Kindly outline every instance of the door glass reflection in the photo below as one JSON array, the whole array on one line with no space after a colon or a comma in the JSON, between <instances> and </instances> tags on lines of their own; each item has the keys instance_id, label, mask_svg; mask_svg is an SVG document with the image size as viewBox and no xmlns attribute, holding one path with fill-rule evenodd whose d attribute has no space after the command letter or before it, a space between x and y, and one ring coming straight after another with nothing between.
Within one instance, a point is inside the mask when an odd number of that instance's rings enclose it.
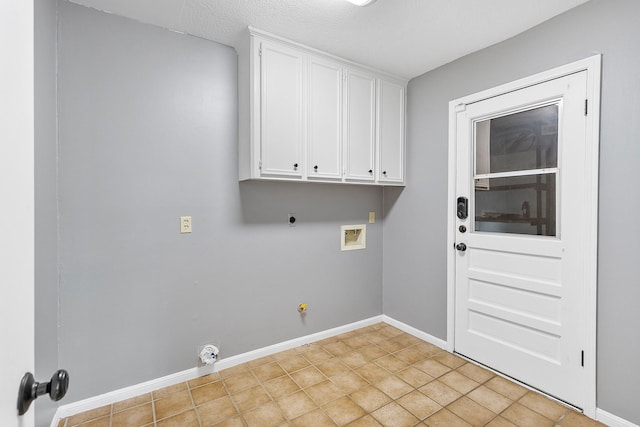
<instances>
[{"instance_id":1,"label":"door glass reflection","mask_svg":"<svg viewBox=\"0 0 640 427\"><path fill-rule=\"evenodd\" d=\"M556 218L557 214L556 197L556 176L558 172L558 128L559 104L553 104L525 111L477 122L475 126L475 170L474 181L475 231L552 236L556 236Z\"/></svg>"},{"instance_id":2,"label":"door glass reflection","mask_svg":"<svg viewBox=\"0 0 640 427\"><path fill-rule=\"evenodd\" d=\"M558 105L554 104L543 107L482 121L476 124L476 174L484 174L557 167L558 121Z\"/></svg>"},{"instance_id":3,"label":"door glass reflection","mask_svg":"<svg viewBox=\"0 0 640 427\"><path fill-rule=\"evenodd\" d=\"M488 186L475 190L475 230L483 232L515 233L533 235L556 236L556 173L497 178L488 179Z\"/></svg>"}]
</instances>

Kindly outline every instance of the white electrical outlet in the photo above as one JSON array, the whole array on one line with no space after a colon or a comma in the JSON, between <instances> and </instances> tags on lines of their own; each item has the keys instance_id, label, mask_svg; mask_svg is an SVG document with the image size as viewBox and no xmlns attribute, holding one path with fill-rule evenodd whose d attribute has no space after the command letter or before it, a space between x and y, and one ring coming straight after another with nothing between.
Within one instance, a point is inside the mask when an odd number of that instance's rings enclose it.
<instances>
[{"instance_id":1,"label":"white electrical outlet","mask_svg":"<svg viewBox=\"0 0 640 427\"><path fill-rule=\"evenodd\" d=\"M191 216L181 216L180 219L180 232L181 234L190 233L192 232L192 221Z\"/></svg>"}]
</instances>

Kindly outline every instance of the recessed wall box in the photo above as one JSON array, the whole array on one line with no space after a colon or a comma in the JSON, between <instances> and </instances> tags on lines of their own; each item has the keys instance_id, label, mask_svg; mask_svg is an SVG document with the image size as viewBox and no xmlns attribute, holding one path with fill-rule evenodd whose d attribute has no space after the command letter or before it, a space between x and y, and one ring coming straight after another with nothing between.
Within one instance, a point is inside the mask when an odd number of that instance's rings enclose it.
<instances>
[{"instance_id":1,"label":"recessed wall box","mask_svg":"<svg viewBox=\"0 0 640 427\"><path fill-rule=\"evenodd\" d=\"M366 249L366 227L365 223L360 225L347 225L341 226L341 231L340 235L341 241L341 251L362 249Z\"/></svg>"}]
</instances>

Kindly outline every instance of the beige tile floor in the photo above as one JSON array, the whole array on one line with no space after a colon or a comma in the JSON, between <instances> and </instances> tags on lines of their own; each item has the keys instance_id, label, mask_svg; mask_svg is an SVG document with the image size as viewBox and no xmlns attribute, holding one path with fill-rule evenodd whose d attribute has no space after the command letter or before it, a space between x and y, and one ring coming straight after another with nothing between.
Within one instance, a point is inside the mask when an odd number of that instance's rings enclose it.
<instances>
[{"instance_id":1,"label":"beige tile floor","mask_svg":"<svg viewBox=\"0 0 640 427\"><path fill-rule=\"evenodd\" d=\"M165 427L254 426L383 426L387 427L420 426L459 426L586 427L603 425L551 400L386 324L380 323L371 326L259 359L215 373L61 420L58 427L107 427L134 426Z\"/></svg>"}]
</instances>

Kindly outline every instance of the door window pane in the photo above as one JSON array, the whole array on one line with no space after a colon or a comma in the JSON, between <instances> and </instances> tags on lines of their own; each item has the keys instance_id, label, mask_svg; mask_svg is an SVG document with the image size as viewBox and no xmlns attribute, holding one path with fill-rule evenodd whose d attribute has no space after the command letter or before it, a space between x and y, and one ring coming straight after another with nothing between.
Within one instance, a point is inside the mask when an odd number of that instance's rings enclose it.
<instances>
[{"instance_id":1,"label":"door window pane","mask_svg":"<svg viewBox=\"0 0 640 427\"><path fill-rule=\"evenodd\" d=\"M494 178L480 180L483 184L475 187L475 231L486 232L512 233L533 235L556 236L556 173Z\"/></svg>"},{"instance_id":2,"label":"door window pane","mask_svg":"<svg viewBox=\"0 0 640 427\"><path fill-rule=\"evenodd\" d=\"M528 110L476 122L475 127L475 170L474 183L475 231L548 236L556 236L556 218L557 214L556 197L556 178L558 171L558 134L559 104L551 104Z\"/></svg>"},{"instance_id":3,"label":"door window pane","mask_svg":"<svg viewBox=\"0 0 640 427\"><path fill-rule=\"evenodd\" d=\"M557 167L558 123L558 104L553 104L526 111L486 120L476 123L476 175L523 170L528 170Z\"/></svg>"}]
</instances>

